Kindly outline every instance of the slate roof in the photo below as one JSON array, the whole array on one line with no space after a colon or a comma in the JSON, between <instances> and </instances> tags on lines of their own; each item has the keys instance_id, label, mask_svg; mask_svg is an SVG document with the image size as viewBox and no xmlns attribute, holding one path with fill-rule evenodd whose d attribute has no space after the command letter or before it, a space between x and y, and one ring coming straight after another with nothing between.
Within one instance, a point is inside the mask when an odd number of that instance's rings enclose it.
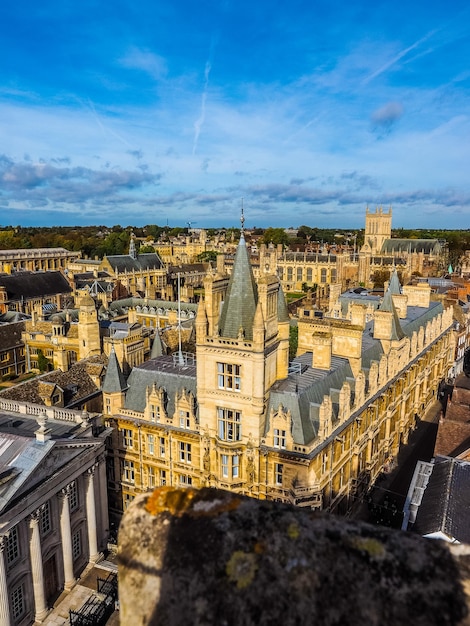
<instances>
[{"instance_id":1,"label":"slate roof","mask_svg":"<svg viewBox=\"0 0 470 626\"><path fill-rule=\"evenodd\" d=\"M17 301L17 300L48 296L64 293L71 293L72 289L64 275L58 271L32 272L26 271L22 271L11 274L0 274L0 287L5 287L8 300Z\"/></svg>"},{"instance_id":2,"label":"slate roof","mask_svg":"<svg viewBox=\"0 0 470 626\"><path fill-rule=\"evenodd\" d=\"M0 514L5 512L27 494L77 458L85 451L98 446L102 446L102 441L90 438L73 440L74 436L79 435L81 430L80 426L69 422L59 423L53 420L47 420L47 428L51 429L52 438L44 443L36 441L34 433L39 427L38 423L29 416L23 416L19 419L14 419L12 415L0 413Z\"/></svg>"},{"instance_id":3,"label":"slate roof","mask_svg":"<svg viewBox=\"0 0 470 626\"><path fill-rule=\"evenodd\" d=\"M241 327L244 332L244 337L248 340L253 340L253 322L258 300L257 288L247 251L245 240L242 235L238 245L232 272L230 278L225 299L219 321L219 334L223 337L237 338Z\"/></svg>"},{"instance_id":4,"label":"slate roof","mask_svg":"<svg viewBox=\"0 0 470 626\"><path fill-rule=\"evenodd\" d=\"M166 391L168 404L166 408L168 415L172 416L175 409L175 392L181 392L183 388L192 392L196 397L196 364L180 366L172 355L165 355L157 359L153 359L133 368L127 381L128 389L126 395L125 408L137 411L144 412L146 404L146 390L155 383L159 387L163 387Z\"/></svg>"},{"instance_id":5,"label":"slate roof","mask_svg":"<svg viewBox=\"0 0 470 626\"><path fill-rule=\"evenodd\" d=\"M431 475L418 510L413 530L423 535L427 535L435 533L443 533L451 539L455 539L462 543L470 543L470 463L454 459L439 457L436 461Z\"/></svg>"},{"instance_id":6,"label":"slate roof","mask_svg":"<svg viewBox=\"0 0 470 626\"><path fill-rule=\"evenodd\" d=\"M102 391L106 393L120 392L125 390L127 387L126 381L119 364L114 348L112 347L109 357L107 369L102 387Z\"/></svg>"},{"instance_id":7,"label":"slate roof","mask_svg":"<svg viewBox=\"0 0 470 626\"><path fill-rule=\"evenodd\" d=\"M107 358L103 356L94 356L76 363L66 372L59 370L51 372L11 387L0 392L0 398L29 402L41 405L45 405L40 393L40 385L45 382L54 384L61 388L64 392L64 403L65 407L70 406L92 394L99 391L99 387L96 386L89 373L88 369L88 363L95 364L100 363L104 364Z\"/></svg>"},{"instance_id":8,"label":"slate roof","mask_svg":"<svg viewBox=\"0 0 470 626\"><path fill-rule=\"evenodd\" d=\"M135 259L130 255L113 255L105 257L115 271L119 273L132 272L134 271L139 272L144 270L157 269L163 269L163 264L157 253L146 253L144 254L137 254Z\"/></svg>"},{"instance_id":9,"label":"slate roof","mask_svg":"<svg viewBox=\"0 0 470 626\"><path fill-rule=\"evenodd\" d=\"M442 247L438 239L407 239L394 238L390 239L386 239L382 245L381 254L387 254L399 252L401 253L405 252L412 253L423 252L426 254L439 254Z\"/></svg>"},{"instance_id":10,"label":"slate roof","mask_svg":"<svg viewBox=\"0 0 470 626\"><path fill-rule=\"evenodd\" d=\"M401 327L399 317L393 302L392 294L390 289L387 289L381 304L379 310L388 312L392 313L392 330L390 339L395 340L401 340L405 336Z\"/></svg>"},{"instance_id":11,"label":"slate roof","mask_svg":"<svg viewBox=\"0 0 470 626\"><path fill-rule=\"evenodd\" d=\"M10 349L16 346L23 345L22 337L22 333L25 329L25 322L21 321L16 323L0 324L0 352Z\"/></svg>"}]
</instances>

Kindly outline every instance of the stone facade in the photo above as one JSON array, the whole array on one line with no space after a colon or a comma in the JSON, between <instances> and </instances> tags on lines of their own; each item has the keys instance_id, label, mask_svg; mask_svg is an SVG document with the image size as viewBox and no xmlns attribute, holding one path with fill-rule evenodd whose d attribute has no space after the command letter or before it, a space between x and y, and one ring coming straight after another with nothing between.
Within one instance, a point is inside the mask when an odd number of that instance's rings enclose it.
<instances>
[{"instance_id":1,"label":"stone facade","mask_svg":"<svg viewBox=\"0 0 470 626\"><path fill-rule=\"evenodd\" d=\"M387 292L377 310L377 320L359 316L360 322L307 317L299 318L299 352L293 363L288 362L289 319L278 277L265 272L255 282L242 237L230 278L219 271L210 273L205 282L205 301L199 306L196 322L196 362L181 357L160 357L133 369L126 383L117 375L113 386L105 384L104 401L108 422L115 427L108 474L113 488L111 505L116 516L137 494L162 484L218 487L261 498L280 500L307 507L347 512L395 457L419 418L434 400L439 382L446 377L453 357L452 310L409 293L408 307L395 307L393 297L401 302L403 294Z\"/></svg>"}]
</instances>

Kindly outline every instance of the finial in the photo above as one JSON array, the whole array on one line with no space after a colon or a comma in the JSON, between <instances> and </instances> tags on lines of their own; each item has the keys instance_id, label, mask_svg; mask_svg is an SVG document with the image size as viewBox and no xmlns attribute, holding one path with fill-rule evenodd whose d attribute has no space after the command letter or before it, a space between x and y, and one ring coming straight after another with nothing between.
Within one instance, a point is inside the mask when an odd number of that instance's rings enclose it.
<instances>
[{"instance_id":1,"label":"finial","mask_svg":"<svg viewBox=\"0 0 470 626\"><path fill-rule=\"evenodd\" d=\"M241 212L241 216L240 220L241 224L241 237L244 237L244 225L245 221L244 214L243 199L242 197Z\"/></svg>"}]
</instances>

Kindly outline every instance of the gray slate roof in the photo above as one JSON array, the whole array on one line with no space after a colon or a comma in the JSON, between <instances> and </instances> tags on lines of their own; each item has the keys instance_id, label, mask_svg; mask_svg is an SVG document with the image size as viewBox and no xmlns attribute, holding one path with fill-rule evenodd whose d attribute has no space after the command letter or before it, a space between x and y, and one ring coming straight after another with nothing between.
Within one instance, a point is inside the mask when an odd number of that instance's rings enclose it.
<instances>
[{"instance_id":1,"label":"gray slate roof","mask_svg":"<svg viewBox=\"0 0 470 626\"><path fill-rule=\"evenodd\" d=\"M441 457L437 459L418 510L413 530L423 535L440 532L462 543L470 543L470 463L460 460Z\"/></svg>"},{"instance_id":2,"label":"gray slate roof","mask_svg":"<svg viewBox=\"0 0 470 626\"><path fill-rule=\"evenodd\" d=\"M104 393L123 392L127 387L126 381L119 364L114 348L112 347L109 357L106 374L103 382L102 389Z\"/></svg>"},{"instance_id":3,"label":"gray slate roof","mask_svg":"<svg viewBox=\"0 0 470 626\"><path fill-rule=\"evenodd\" d=\"M144 412L146 404L146 394L147 388L156 385L165 389L168 403L166 409L169 416L173 415L175 408L175 394L185 389L192 392L196 398L196 364L178 366L175 362L172 355L152 359L132 369L127 382L128 388L126 395L125 408L137 411Z\"/></svg>"},{"instance_id":4,"label":"gray slate roof","mask_svg":"<svg viewBox=\"0 0 470 626\"><path fill-rule=\"evenodd\" d=\"M115 272L121 273L154 269L160 269L164 266L157 253L146 253L144 254L137 254L135 259L130 255L114 255L108 256L106 257Z\"/></svg>"},{"instance_id":5,"label":"gray slate roof","mask_svg":"<svg viewBox=\"0 0 470 626\"><path fill-rule=\"evenodd\" d=\"M14 301L31 298L49 296L64 293L70 293L72 289L64 275L58 271L33 272L23 271L12 274L0 274L0 287L5 287L8 299Z\"/></svg>"},{"instance_id":6,"label":"gray slate roof","mask_svg":"<svg viewBox=\"0 0 470 626\"><path fill-rule=\"evenodd\" d=\"M257 287L253 274L244 238L242 235L238 245L232 272L219 321L219 332L222 337L238 338L240 328L243 328L245 339L253 340L253 321L258 300Z\"/></svg>"},{"instance_id":7,"label":"gray slate roof","mask_svg":"<svg viewBox=\"0 0 470 626\"><path fill-rule=\"evenodd\" d=\"M439 254L442 247L438 239L404 239L395 238L391 239L387 239L383 242L381 253L384 254L388 254L400 252L401 253L405 252L412 253L424 252L426 254Z\"/></svg>"}]
</instances>

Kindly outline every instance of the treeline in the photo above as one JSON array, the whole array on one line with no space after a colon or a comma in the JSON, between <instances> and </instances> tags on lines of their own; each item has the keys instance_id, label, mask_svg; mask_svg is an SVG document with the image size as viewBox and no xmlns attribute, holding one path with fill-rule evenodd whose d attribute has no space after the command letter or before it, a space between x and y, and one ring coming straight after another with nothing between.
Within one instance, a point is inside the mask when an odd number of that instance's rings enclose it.
<instances>
[{"instance_id":1,"label":"treeline","mask_svg":"<svg viewBox=\"0 0 470 626\"><path fill-rule=\"evenodd\" d=\"M188 232L188 228L161 226L151 224L143 227L101 226L71 227L0 227L0 249L36 248L62 247L72 251L81 251L84 256L101 258L106 255L128 253L131 231L136 235L138 245L146 246L147 242L171 238ZM324 229L303 225L296 229L289 229L289 233L283 228L254 228L247 231L247 240L252 236L258 241L294 247L319 243L355 246L358 250L364 244L364 229L350 230ZM470 230L418 229L407 229L400 228L392 230L392 237L403 238L438 239L447 241L450 261L454 263L464 251L470 249ZM212 229L207 229L208 237L223 234L227 240L237 241L240 235L240 230L235 228L227 229Z\"/></svg>"}]
</instances>

